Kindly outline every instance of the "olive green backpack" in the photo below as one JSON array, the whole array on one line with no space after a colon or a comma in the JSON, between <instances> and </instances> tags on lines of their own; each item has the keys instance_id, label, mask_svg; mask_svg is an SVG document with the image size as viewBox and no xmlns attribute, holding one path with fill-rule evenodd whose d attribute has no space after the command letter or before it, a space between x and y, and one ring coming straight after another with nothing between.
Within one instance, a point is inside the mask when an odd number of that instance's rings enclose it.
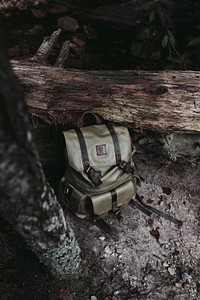
<instances>
[{"instance_id":1,"label":"olive green backpack","mask_svg":"<svg viewBox=\"0 0 200 300\"><path fill-rule=\"evenodd\" d=\"M126 127L105 122L99 115L86 112L79 121L77 127L63 132L66 146L66 150L65 154L66 160L66 171L64 176L61 180L59 193L62 202L64 201L65 205L80 218L97 218L109 212L113 212L115 214L119 214L121 209L127 206L131 200L134 205L148 215L154 212L158 213L166 218L166 214L161 212L142 203L136 196L136 189L138 176L136 167L133 161L133 156L134 150L129 132ZM88 121L88 117L95 120L95 125L88 125L86 121ZM168 219L173 222L174 218L167 215Z\"/></svg>"},{"instance_id":2,"label":"olive green backpack","mask_svg":"<svg viewBox=\"0 0 200 300\"><path fill-rule=\"evenodd\" d=\"M127 206L130 201L136 194L136 183L137 173L134 163L132 159L133 151L130 134L126 127L103 122L100 116L86 112L79 121L77 128L69 130L63 132L66 145L66 172L61 181L61 188L63 192L64 200L68 207L80 218L101 216L110 211L118 213L120 209ZM95 125L84 126L86 116L95 118Z\"/></svg>"}]
</instances>

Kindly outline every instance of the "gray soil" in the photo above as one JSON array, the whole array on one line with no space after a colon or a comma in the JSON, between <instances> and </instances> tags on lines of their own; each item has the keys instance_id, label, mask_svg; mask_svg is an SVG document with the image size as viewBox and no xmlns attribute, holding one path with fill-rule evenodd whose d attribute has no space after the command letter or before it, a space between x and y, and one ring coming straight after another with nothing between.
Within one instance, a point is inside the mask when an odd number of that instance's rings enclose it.
<instances>
[{"instance_id":1,"label":"gray soil","mask_svg":"<svg viewBox=\"0 0 200 300\"><path fill-rule=\"evenodd\" d=\"M82 248L83 268L82 276L79 280L77 288L77 282L68 283L68 289L73 298L85 300L89 299L124 300L136 299L159 300L164 299L185 300L200 299L200 273L199 269L200 259L199 227L199 179L200 171L197 161L184 159L176 162L165 161L151 155L135 155L139 171L144 179L138 191L144 202L149 204L182 220L184 225L180 228L174 224L154 214L150 218L131 205L122 211L122 220L118 221L114 216L109 215L104 219L113 229L111 235L105 234L97 227L85 221L80 220L70 215L68 217Z\"/></svg>"},{"instance_id":2,"label":"gray soil","mask_svg":"<svg viewBox=\"0 0 200 300\"><path fill-rule=\"evenodd\" d=\"M73 278L69 281L57 281L53 279L40 263L26 248L25 244L17 238L15 233L10 233L6 225L1 235L0 252L0 300L15 300L19 299L38 300L127 300L135 299L156 300L168 299L173 300L200 300L200 274L199 267L200 263L199 222L199 181L200 169L197 159L179 159L175 162L167 160L162 157L150 154L136 154L135 159L140 174L143 178L142 184L138 189L138 193L144 202L172 215L183 221L183 226L180 228L176 225L154 214L150 218L130 204L122 213L122 218L119 222L114 215L107 215L104 219L112 228L111 234L106 234L96 226L84 220L78 218L66 211L67 220L71 225L79 242L82 252L82 269L81 276L78 280Z\"/></svg>"}]
</instances>

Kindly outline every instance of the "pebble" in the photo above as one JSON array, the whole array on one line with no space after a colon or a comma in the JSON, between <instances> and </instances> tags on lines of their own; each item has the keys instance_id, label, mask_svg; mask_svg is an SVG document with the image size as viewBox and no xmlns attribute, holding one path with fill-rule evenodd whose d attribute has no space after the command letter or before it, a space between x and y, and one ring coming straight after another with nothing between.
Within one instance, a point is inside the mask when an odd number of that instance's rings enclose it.
<instances>
[{"instance_id":1,"label":"pebble","mask_svg":"<svg viewBox=\"0 0 200 300\"><path fill-rule=\"evenodd\" d=\"M99 240L104 241L105 240L105 236L101 236L100 235Z\"/></svg>"},{"instance_id":2,"label":"pebble","mask_svg":"<svg viewBox=\"0 0 200 300\"><path fill-rule=\"evenodd\" d=\"M116 247L116 253L120 255L121 254L123 253L123 248L121 247Z\"/></svg>"},{"instance_id":3,"label":"pebble","mask_svg":"<svg viewBox=\"0 0 200 300\"><path fill-rule=\"evenodd\" d=\"M164 240L160 238L159 237L158 242L160 246L168 244L166 243L168 242Z\"/></svg>"},{"instance_id":4,"label":"pebble","mask_svg":"<svg viewBox=\"0 0 200 300\"><path fill-rule=\"evenodd\" d=\"M122 277L124 281L128 281L129 280L129 276L128 272L125 272L122 276Z\"/></svg>"},{"instance_id":5,"label":"pebble","mask_svg":"<svg viewBox=\"0 0 200 300\"><path fill-rule=\"evenodd\" d=\"M164 262L163 265L165 267L169 267L169 263L168 262Z\"/></svg>"},{"instance_id":6,"label":"pebble","mask_svg":"<svg viewBox=\"0 0 200 300\"><path fill-rule=\"evenodd\" d=\"M180 242L178 241L174 241L174 243L178 248L180 246Z\"/></svg>"},{"instance_id":7,"label":"pebble","mask_svg":"<svg viewBox=\"0 0 200 300\"><path fill-rule=\"evenodd\" d=\"M67 16L59 18L57 22L57 26L64 30L64 31L69 32L76 32L79 27L78 21L75 19L71 17Z\"/></svg>"},{"instance_id":8,"label":"pebble","mask_svg":"<svg viewBox=\"0 0 200 300\"><path fill-rule=\"evenodd\" d=\"M176 269L172 267L169 267L168 270L169 274L172 275L172 276L176 274Z\"/></svg>"},{"instance_id":9,"label":"pebble","mask_svg":"<svg viewBox=\"0 0 200 300\"><path fill-rule=\"evenodd\" d=\"M89 299L93 300L97 300L97 297L95 296L91 296L91 298Z\"/></svg>"},{"instance_id":10,"label":"pebble","mask_svg":"<svg viewBox=\"0 0 200 300\"><path fill-rule=\"evenodd\" d=\"M120 294L122 292L119 290L115 290L117 291L114 291L113 295L114 293L114 297L115 296Z\"/></svg>"},{"instance_id":11,"label":"pebble","mask_svg":"<svg viewBox=\"0 0 200 300\"><path fill-rule=\"evenodd\" d=\"M186 273L184 273L183 272L182 277L183 282L191 284L192 280L192 276Z\"/></svg>"},{"instance_id":12,"label":"pebble","mask_svg":"<svg viewBox=\"0 0 200 300\"><path fill-rule=\"evenodd\" d=\"M112 253L112 252L109 246L107 246L104 248L104 252L107 254L111 255Z\"/></svg>"},{"instance_id":13,"label":"pebble","mask_svg":"<svg viewBox=\"0 0 200 300\"><path fill-rule=\"evenodd\" d=\"M181 288L182 287L182 283L181 282L177 282L176 284L175 282L175 285L177 288Z\"/></svg>"}]
</instances>

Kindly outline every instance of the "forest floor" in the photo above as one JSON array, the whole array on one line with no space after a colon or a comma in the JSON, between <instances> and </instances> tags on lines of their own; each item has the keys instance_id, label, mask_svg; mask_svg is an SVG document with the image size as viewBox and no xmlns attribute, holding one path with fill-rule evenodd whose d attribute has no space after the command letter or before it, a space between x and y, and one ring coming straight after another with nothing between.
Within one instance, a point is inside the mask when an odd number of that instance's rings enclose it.
<instances>
[{"instance_id":1,"label":"forest floor","mask_svg":"<svg viewBox=\"0 0 200 300\"><path fill-rule=\"evenodd\" d=\"M160 300L164 299L177 300L200 300L200 245L199 241L200 225L200 203L199 198L200 190L199 183L200 171L198 159L182 158L175 161L169 161L158 155L150 153L135 153L135 160L140 174L144 180L138 189L138 193L145 203L149 204L174 216L183 221L183 226L179 227L155 215L149 218L130 204L122 213L122 218L119 222L113 215L107 215L105 219L112 229L111 235L105 234L96 226L77 218L66 211L66 218L73 228L82 249L82 273L79 279L66 282L55 280L27 247L19 237L2 218L0 224L0 300L105 300ZM65 68L100 69L164 69L161 60L141 58L137 53L137 49L140 45L133 42L131 36L135 32L131 29L107 28L98 24L94 25L80 12L76 13L77 9L71 13L70 6L65 5L65 1L61 1L62 5L57 0L57 4L31 10L24 7L25 11L8 13L0 16L1 30L1 37L11 59L28 59L34 55L45 36L49 36L53 31L57 29L58 19L66 14L74 17L75 21L67 19L64 26L72 26L71 32L64 30L48 62L53 65L64 40L70 40L70 53ZM76 20L77 15L82 16L78 30Z\"/></svg>"},{"instance_id":2,"label":"forest floor","mask_svg":"<svg viewBox=\"0 0 200 300\"><path fill-rule=\"evenodd\" d=\"M136 154L135 158L139 171L144 180L138 191L143 201L182 220L183 226L179 227L155 215L148 217L130 204L127 208L122 211L122 218L119 222L113 215L108 215L105 219L112 229L111 234L106 234L96 226L77 218L66 211L66 218L73 228L82 249L82 273L79 279L66 282L53 279L31 252L26 250L24 243L16 237L14 233L9 231L8 225L4 224L3 228L7 235L3 238L9 239L10 248L6 251L10 254L4 260L4 267L1 273L1 299L15 299L82 300L96 300L120 300L139 299L155 300L168 299L177 300L200 299L200 251L199 234L200 230L199 215L200 208L199 203L199 183L200 169L198 163L187 159L168 163L161 158L148 154Z\"/></svg>"}]
</instances>

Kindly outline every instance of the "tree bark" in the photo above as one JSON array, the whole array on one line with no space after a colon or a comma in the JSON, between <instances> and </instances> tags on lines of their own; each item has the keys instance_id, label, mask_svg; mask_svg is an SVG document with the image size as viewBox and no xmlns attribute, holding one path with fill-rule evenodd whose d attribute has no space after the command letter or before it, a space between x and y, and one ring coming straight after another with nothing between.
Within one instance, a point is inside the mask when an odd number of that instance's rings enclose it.
<instances>
[{"instance_id":1,"label":"tree bark","mask_svg":"<svg viewBox=\"0 0 200 300\"><path fill-rule=\"evenodd\" d=\"M199 83L200 73L195 71L153 71L149 72L145 71L100 71L66 70L49 66L42 66L34 62L13 61L12 64L14 71L21 83L24 90L26 103L31 114L38 117L51 124L75 124L78 118L84 111L88 110L99 113L106 119L112 121L124 124L133 128L146 129L161 132L171 132L175 131L194 132L200 132L200 85Z\"/></svg>"},{"instance_id":2,"label":"tree bark","mask_svg":"<svg viewBox=\"0 0 200 300\"><path fill-rule=\"evenodd\" d=\"M48 183L45 177L38 159L38 156L33 143L27 111L16 80L12 72L8 61L2 51L0 51L0 158L0 191L1 195L0 208L0 213L25 239L29 246L48 267L52 273L60 278L74 277L78 274L80 259L80 249L77 243L72 230L66 223L63 211L57 200L53 190Z\"/></svg>"}]
</instances>

